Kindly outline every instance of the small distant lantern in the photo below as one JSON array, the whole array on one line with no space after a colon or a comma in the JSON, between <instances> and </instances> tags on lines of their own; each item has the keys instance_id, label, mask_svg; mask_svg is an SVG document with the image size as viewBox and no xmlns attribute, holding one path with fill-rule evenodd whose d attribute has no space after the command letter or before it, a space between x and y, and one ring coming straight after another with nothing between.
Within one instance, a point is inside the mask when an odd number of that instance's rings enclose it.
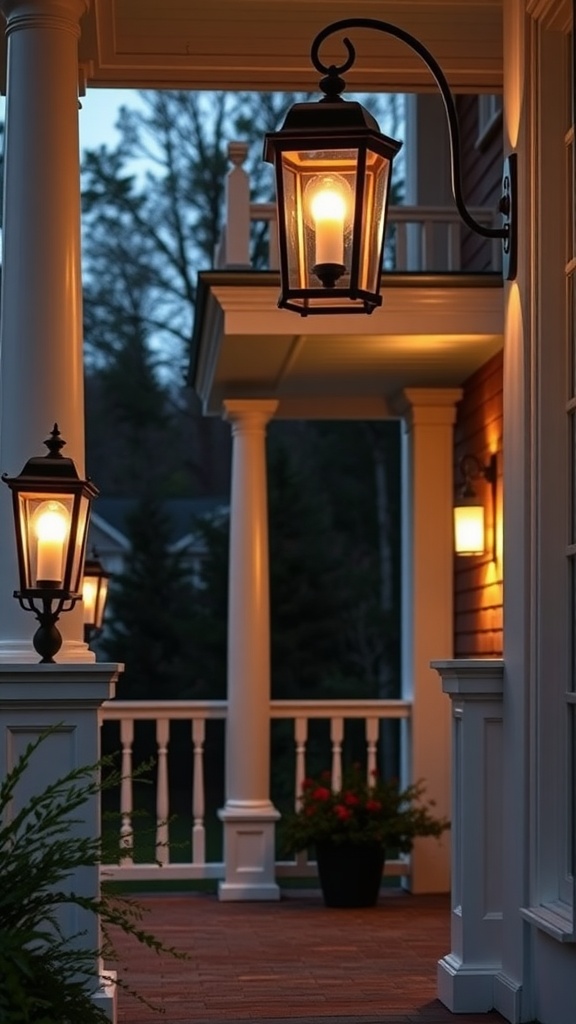
<instances>
[{"instance_id":1,"label":"small distant lantern","mask_svg":"<svg viewBox=\"0 0 576 1024\"><path fill-rule=\"evenodd\" d=\"M72 460L60 454L65 444L55 423L49 438L44 442L48 449L47 455L30 458L19 476L10 478L4 473L2 478L12 491L20 586L14 595L25 610L33 611L41 624L32 641L43 662L52 662L63 641L55 625L62 611L69 611L82 596L81 585L91 502L99 492L91 481L81 479Z\"/></svg>"},{"instance_id":2,"label":"small distant lantern","mask_svg":"<svg viewBox=\"0 0 576 1024\"><path fill-rule=\"evenodd\" d=\"M105 609L107 600L110 575L103 567L95 552L93 552L92 557L86 560L84 570L82 593L84 616L84 626L85 640L88 644L93 637L98 635L102 630Z\"/></svg>"},{"instance_id":3,"label":"small distant lantern","mask_svg":"<svg viewBox=\"0 0 576 1024\"><path fill-rule=\"evenodd\" d=\"M295 104L290 110L280 131L266 135L263 159L275 165L278 213L278 233L282 289L278 305L304 315L341 312L370 313L383 302L379 293L392 161L403 144L382 134L376 121L366 108L354 101L345 101L338 95L345 83L337 76L329 76L320 85L328 94L320 102Z\"/></svg>"}]
</instances>

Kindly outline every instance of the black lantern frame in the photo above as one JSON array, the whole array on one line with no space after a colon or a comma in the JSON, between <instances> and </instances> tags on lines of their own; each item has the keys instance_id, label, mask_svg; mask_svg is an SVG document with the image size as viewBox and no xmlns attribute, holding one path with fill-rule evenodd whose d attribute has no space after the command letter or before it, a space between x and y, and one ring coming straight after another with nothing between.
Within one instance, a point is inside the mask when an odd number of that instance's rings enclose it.
<instances>
[{"instance_id":1,"label":"black lantern frame","mask_svg":"<svg viewBox=\"0 0 576 1024\"><path fill-rule=\"evenodd\" d=\"M352 67L356 58L355 48L347 37L342 38L349 57L340 65L325 65L319 58L320 47L329 36L353 28L373 29L392 36L409 46L423 61L431 73L442 95L448 124L450 147L452 191L459 215L469 229L485 238L502 240L503 274L508 281L516 277L517 247L516 210L516 156L512 153L505 161L498 212L503 217L501 226L491 227L479 223L469 211L463 198L460 130L454 98L442 69L428 49L415 36L390 23L372 18L348 18L330 24L315 37L311 50L311 62L324 77L319 84L325 96L317 103L297 104L290 110L280 132L266 134L263 159L275 165L277 194L281 289L278 305L305 315L317 313L370 313L381 304L380 288L390 173L393 159L401 144L381 134L375 121L362 105L342 99L345 83L341 76ZM303 195L307 165L319 160L327 175L331 166L345 166L345 159L356 167L351 235L351 243L347 246L348 258L327 269L323 264L312 266L307 251L317 229L305 224ZM367 177L368 154L386 161L388 174L383 199L375 214L373 208L379 194Z\"/></svg>"},{"instance_id":2,"label":"black lantern frame","mask_svg":"<svg viewBox=\"0 0 576 1024\"><path fill-rule=\"evenodd\" d=\"M105 570L95 551L93 551L92 556L85 561L82 589L84 612L84 638L86 643L90 643L93 638L101 633L102 629L108 593L108 587L111 574Z\"/></svg>"},{"instance_id":3,"label":"black lantern frame","mask_svg":"<svg viewBox=\"0 0 576 1024\"><path fill-rule=\"evenodd\" d=\"M58 427L55 423L50 436L44 443L48 449L47 455L30 458L19 475L11 478L5 473L2 478L12 492L20 587L14 594L23 609L34 613L40 625L32 641L43 662L52 662L63 640L55 624L63 611L69 611L82 596L81 585L91 504L99 491L91 481L80 478L73 461L60 453L66 442L61 437Z\"/></svg>"}]
</instances>

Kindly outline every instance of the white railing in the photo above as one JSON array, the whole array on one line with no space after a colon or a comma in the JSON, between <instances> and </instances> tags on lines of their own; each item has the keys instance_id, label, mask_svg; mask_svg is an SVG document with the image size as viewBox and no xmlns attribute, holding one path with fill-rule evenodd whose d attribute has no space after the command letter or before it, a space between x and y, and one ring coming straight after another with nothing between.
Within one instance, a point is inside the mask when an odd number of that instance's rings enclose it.
<instances>
[{"instance_id":1,"label":"white railing","mask_svg":"<svg viewBox=\"0 0 576 1024\"><path fill-rule=\"evenodd\" d=\"M226 872L223 861L208 860L206 854L206 827L217 823L216 808L207 820L206 795L205 747L208 723L227 719L227 701L110 701L101 707L101 723L119 722L119 745L123 780L120 788L119 819L120 863L103 865L103 877L115 880L149 880L161 878L178 880L223 878ZM272 723L282 720L291 721L294 750L294 797L296 801L307 773L310 723L318 719L329 723L329 739L326 753L330 760L333 786L340 785L346 736L346 723L356 720L364 721L365 760L369 774L377 768L382 722L393 720L410 721L411 702L400 700L364 700L308 701L282 700L270 702L270 715ZM172 722L188 722L191 766L191 860L187 864L171 860L169 841L170 791L169 751ZM133 778L133 751L138 723L155 722L154 758L156 763L155 807L153 812L154 854L146 863L137 863L133 846L136 805ZM314 876L317 867L303 855L292 861L277 862L277 875ZM404 860L387 862L386 874L408 874L410 862ZM403 729L402 742L408 743L407 730Z\"/></svg>"},{"instance_id":2,"label":"white railing","mask_svg":"<svg viewBox=\"0 0 576 1024\"><path fill-rule=\"evenodd\" d=\"M388 224L384 263L387 269L399 272L456 272L461 270L462 240L466 229L455 206L423 206L391 205L388 211ZM225 225L215 255L216 269L253 268L251 233L251 226L262 222L265 226L266 245L263 261L267 269L276 270L279 265L276 208L273 203L249 203L249 178L242 165L249 147L243 143L231 142L228 151L233 166L227 177ZM495 227L494 211L481 207L470 207L469 212L482 226ZM499 239L484 243L489 247L490 270L500 271L501 245Z\"/></svg>"}]
</instances>

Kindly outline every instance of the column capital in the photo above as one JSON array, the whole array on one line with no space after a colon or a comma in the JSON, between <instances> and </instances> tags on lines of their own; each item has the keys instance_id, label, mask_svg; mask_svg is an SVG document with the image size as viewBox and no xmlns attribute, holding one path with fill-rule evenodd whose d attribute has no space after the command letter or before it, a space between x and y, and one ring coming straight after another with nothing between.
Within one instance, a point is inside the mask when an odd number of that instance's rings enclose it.
<instances>
[{"instance_id":1,"label":"column capital","mask_svg":"<svg viewBox=\"0 0 576 1024\"><path fill-rule=\"evenodd\" d=\"M263 430L274 415L280 403L276 400L231 399L223 401L223 418L233 424L236 430Z\"/></svg>"},{"instance_id":2,"label":"column capital","mask_svg":"<svg viewBox=\"0 0 576 1024\"><path fill-rule=\"evenodd\" d=\"M32 24L45 24L55 19L59 22L70 22L78 24L81 18L89 8L89 0L0 0L0 10L6 19L8 33L20 20L28 21Z\"/></svg>"},{"instance_id":3,"label":"column capital","mask_svg":"<svg viewBox=\"0 0 576 1024\"><path fill-rule=\"evenodd\" d=\"M461 400L463 392L461 388L407 388L398 394L392 402L393 410L404 419L408 429L418 425L454 425L456 418L456 405Z\"/></svg>"}]
</instances>

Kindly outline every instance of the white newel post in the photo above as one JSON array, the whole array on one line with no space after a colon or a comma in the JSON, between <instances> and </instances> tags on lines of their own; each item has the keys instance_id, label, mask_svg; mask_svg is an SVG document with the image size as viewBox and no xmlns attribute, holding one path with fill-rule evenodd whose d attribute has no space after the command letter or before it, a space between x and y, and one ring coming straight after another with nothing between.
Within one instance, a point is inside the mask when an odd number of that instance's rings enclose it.
<instances>
[{"instance_id":1,"label":"white newel post","mask_svg":"<svg viewBox=\"0 0 576 1024\"><path fill-rule=\"evenodd\" d=\"M84 475L84 424L80 247L80 183L78 127L78 44L81 17L88 7L87 0L0 0L0 8L6 19L8 62L3 212L0 347L0 471L17 476L30 456L46 454L43 443L56 421L67 444L63 454L73 459L80 475ZM31 642L34 620L11 596L18 583L14 533L9 489L0 483L0 564L3 570L0 591L0 662L37 662ZM61 662L94 662L94 656L83 642L82 609L80 605L61 619L63 645L57 659Z\"/></svg>"},{"instance_id":2,"label":"white newel post","mask_svg":"<svg viewBox=\"0 0 576 1024\"><path fill-rule=\"evenodd\" d=\"M450 816L450 710L438 687L436 674L429 665L433 659L452 657L453 650L453 426L461 391L457 389L406 389L397 401L396 409L404 418L403 454L402 669L403 698L412 700L410 764L405 766L405 775L412 781L425 780L427 798L436 800L436 814ZM450 839L445 835L441 839L421 838L416 840L411 859L410 890L415 893L449 892L450 888Z\"/></svg>"},{"instance_id":3,"label":"white newel post","mask_svg":"<svg viewBox=\"0 0 576 1024\"><path fill-rule=\"evenodd\" d=\"M480 1013L490 1011L494 1006L494 981L502 967L502 920L503 828L502 805L503 754L502 737L503 662L499 659L436 661L432 666L441 675L443 691L452 699L452 846L453 868L451 909L451 952L440 960L438 966L438 997L453 1013Z\"/></svg>"},{"instance_id":4,"label":"white newel post","mask_svg":"<svg viewBox=\"0 0 576 1024\"><path fill-rule=\"evenodd\" d=\"M25 664L0 664L0 777L12 768L27 746L50 727L55 729L40 745L19 785L18 796L19 803L44 789L46 785L75 768L94 763L99 759L99 709L103 702L113 697L119 666L107 663L86 665ZM60 918L64 933L71 936L77 935L80 948L97 950L100 944L98 919L91 913L72 906L61 908ZM76 835L100 835L100 802L97 796L86 803L77 816L82 818L82 823L73 825ZM95 866L80 869L71 876L67 887L82 895L95 896L99 891L99 868ZM116 1019L114 988L102 977L95 989L93 998L112 1020Z\"/></svg>"},{"instance_id":5,"label":"white newel post","mask_svg":"<svg viewBox=\"0 0 576 1024\"><path fill-rule=\"evenodd\" d=\"M265 440L267 424L277 408L277 401L225 401L225 415L232 425L233 447L230 529L229 606L228 635L228 710L226 740L226 805L219 813L224 826L225 879L219 886L219 899L224 900L279 900L279 888L275 881L275 823L280 817L270 800L270 641L268 529Z\"/></svg>"}]
</instances>

